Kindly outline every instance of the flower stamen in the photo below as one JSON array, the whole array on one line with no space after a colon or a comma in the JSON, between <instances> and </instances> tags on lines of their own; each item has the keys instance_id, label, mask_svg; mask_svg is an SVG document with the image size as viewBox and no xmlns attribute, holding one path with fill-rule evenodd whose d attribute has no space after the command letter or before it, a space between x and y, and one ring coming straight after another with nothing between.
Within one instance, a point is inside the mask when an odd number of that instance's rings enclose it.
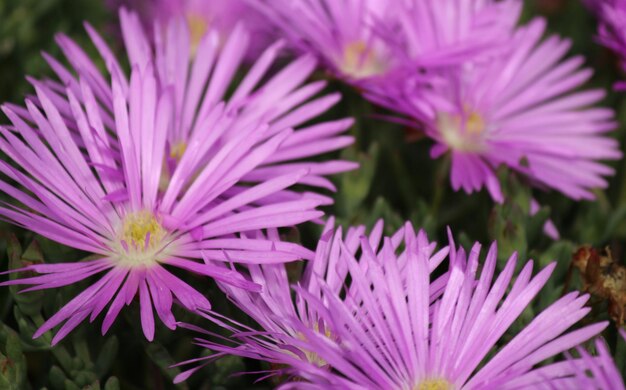
<instances>
[{"instance_id":1,"label":"flower stamen","mask_svg":"<svg viewBox=\"0 0 626 390\"><path fill-rule=\"evenodd\" d=\"M303 350L303 352L309 362L319 367L323 367L329 365L326 361L315 352L307 350ZM335 339L329 327L322 325L320 328L320 325L316 323L313 328L317 334L323 334L326 338L331 339ZM303 333L298 333L298 338L305 341L308 339Z\"/></svg>"},{"instance_id":2,"label":"flower stamen","mask_svg":"<svg viewBox=\"0 0 626 390\"><path fill-rule=\"evenodd\" d=\"M487 131L487 126L486 122L481 114L475 111L466 108L462 114L437 113L437 127L444 141L451 149L463 151L480 152L483 148L484 138Z\"/></svg>"},{"instance_id":3,"label":"flower stamen","mask_svg":"<svg viewBox=\"0 0 626 390\"><path fill-rule=\"evenodd\" d=\"M171 159L177 160L175 161L179 163L187 148L187 143L183 141L181 141L176 143L171 147L169 155Z\"/></svg>"},{"instance_id":4,"label":"flower stamen","mask_svg":"<svg viewBox=\"0 0 626 390\"><path fill-rule=\"evenodd\" d=\"M340 70L346 74L358 78L370 77L384 72L385 67L381 61L379 61L374 50L362 41L356 41L346 45L344 48L343 55L340 66Z\"/></svg>"},{"instance_id":5,"label":"flower stamen","mask_svg":"<svg viewBox=\"0 0 626 390\"><path fill-rule=\"evenodd\" d=\"M190 46L190 52L191 58L195 58L198 48L202 39L208 30L209 24L207 20L202 16L192 12L191 12L186 15L187 22L189 27L191 45Z\"/></svg>"},{"instance_id":6,"label":"flower stamen","mask_svg":"<svg viewBox=\"0 0 626 390\"><path fill-rule=\"evenodd\" d=\"M117 239L113 246L116 250L116 254L120 264L130 267L147 266L157 263L162 257L161 253L164 247L163 243L167 233L157 218L152 212L146 210L127 214L124 218L121 225Z\"/></svg>"},{"instance_id":7,"label":"flower stamen","mask_svg":"<svg viewBox=\"0 0 626 390\"><path fill-rule=\"evenodd\" d=\"M453 386L446 380L442 379L427 379L429 380L422 381L415 386L413 390L453 390Z\"/></svg>"}]
</instances>

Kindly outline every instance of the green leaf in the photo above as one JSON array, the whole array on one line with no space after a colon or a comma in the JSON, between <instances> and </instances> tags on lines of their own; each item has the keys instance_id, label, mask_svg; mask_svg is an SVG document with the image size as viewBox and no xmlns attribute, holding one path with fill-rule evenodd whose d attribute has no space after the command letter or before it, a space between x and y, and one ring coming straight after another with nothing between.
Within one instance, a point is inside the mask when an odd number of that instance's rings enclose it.
<instances>
[{"instance_id":1,"label":"green leaf","mask_svg":"<svg viewBox=\"0 0 626 390\"><path fill-rule=\"evenodd\" d=\"M84 370L80 371L79 371L73 375L73 381L77 386L82 387L88 386L97 382L99 380L98 379L95 373L90 371Z\"/></svg>"},{"instance_id":2,"label":"green leaf","mask_svg":"<svg viewBox=\"0 0 626 390\"><path fill-rule=\"evenodd\" d=\"M19 336L14 330L2 323L0 323L0 345L6 345L10 336L16 337L20 337Z\"/></svg>"},{"instance_id":3,"label":"green leaf","mask_svg":"<svg viewBox=\"0 0 626 390\"><path fill-rule=\"evenodd\" d=\"M11 234L8 239L7 253L9 260L9 269L16 269L24 267L21 260L22 258L22 249L20 244L18 240L14 234Z\"/></svg>"},{"instance_id":4,"label":"green leaf","mask_svg":"<svg viewBox=\"0 0 626 390\"><path fill-rule=\"evenodd\" d=\"M514 252L517 252L520 259L525 260L527 257L528 239L527 232L527 227L531 218L530 214L531 194L530 189L525 185L519 182L516 176L511 174L508 170L501 170L499 173L502 188L505 198L503 203L494 205L489 220L488 228L490 239L498 241L498 260L502 266Z\"/></svg>"},{"instance_id":5,"label":"green leaf","mask_svg":"<svg viewBox=\"0 0 626 390\"><path fill-rule=\"evenodd\" d=\"M372 226L380 219L384 220L386 234L391 234L399 229L403 224L404 220L387 202L384 198L380 197L375 200L374 206L370 213L365 216L365 226Z\"/></svg>"},{"instance_id":6,"label":"green leaf","mask_svg":"<svg viewBox=\"0 0 626 390\"><path fill-rule=\"evenodd\" d=\"M156 341L151 343L144 343L146 353L150 359L171 382L176 375L180 373L180 369L178 367L170 368L175 363L167 349L162 345ZM187 388L187 384L183 383L180 388L185 389Z\"/></svg>"},{"instance_id":7,"label":"green leaf","mask_svg":"<svg viewBox=\"0 0 626 390\"><path fill-rule=\"evenodd\" d=\"M38 327L36 325L31 318L26 316L21 311L19 306L15 306L13 311L14 317L18 325L19 333L22 340L24 349L29 351L38 350L49 350L51 338L49 333L37 339L33 339L32 337Z\"/></svg>"},{"instance_id":8,"label":"green leaf","mask_svg":"<svg viewBox=\"0 0 626 390\"><path fill-rule=\"evenodd\" d=\"M60 390L64 388L65 383L68 379L63 370L57 366L53 365L50 370L49 375L49 382L53 389L58 389Z\"/></svg>"},{"instance_id":9,"label":"green leaf","mask_svg":"<svg viewBox=\"0 0 626 390\"><path fill-rule=\"evenodd\" d=\"M545 235L544 231L544 227L546 223L549 219L551 212L550 207L541 207L539 211L533 215L527 218L526 233L529 242L533 242L538 240Z\"/></svg>"},{"instance_id":10,"label":"green leaf","mask_svg":"<svg viewBox=\"0 0 626 390\"><path fill-rule=\"evenodd\" d=\"M359 209L370 192L371 186L378 162L379 148L377 143L373 143L366 153L357 152L355 147L349 148L343 151L342 158L349 161L355 161L359 163L360 167L356 170L342 174L340 177L339 189L336 199L336 208L340 216L350 216L354 215L356 210Z\"/></svg>"},{"instance_id":11,"label":"green leaf","mask_svg":"<svg viewBox=\"0 0 626 390\"><path fill-rule=\"evenodd\" d=\"M6 349L7 356L15 361L18 361L24 359L24 357L19 338L13 334L9 334L7 338L6 346L5 351Z\"/></svg>"},{"instance_id":12,"label":"green leaf","mask_svg":"<svg viewBox=\"0 0 626 390\"><path fill-rule=\"evenodd\" d=\"M82 390L99 390L101 389L99 381L95 381L95 382L90 384L83 387Z\"/></svg>"},{"instance_id":13,"label":"green leaf","mask_svg":"<svg viewBox=\"0 0 626 390\"><path fill-rule=\"evenodd\" d=\"M217 360L213 365L212 370L212 380L214 384L218 385L222 385L229 382L234 379L231 377L233 373L245 371L245 365L242 358L238 356L232 355L227 355Z\"/></svg>"},{"instance_id":14,"label":"green leaf","mask_svg":"<svg viewBox=\"0 0 626 390\"><path fill-rule=\"evenodd\" d=\"M26 360L23 354L20 341L16 334L8 333L6 338L6 342L2 346L0 356L0 376L6 380L11 385L6 389L23 389L26 378Z\"/></svg>"},{"instance_id":15,"label":"green leaf","mask_svg":"<svg viewBox=\"0 0 626 390\"><path fill-rule=\"evenodd\" d=\"M11 269L18 269L36 263L43 263L43 258L37 241L33 241L24 253L16 237L12 234L9 240L8 251L9 265ZM43 302L44 291L36 291L22 294L18 291L24 287L17 286L11 286L10 289L13 299L22 312L27 316L34 317L40 314ZM14 280L20 277L29 276L29 273L23 273L19 276L18 273L11 273L9 279Z\"/></svg>"},{"instance_id":16,"label":"green leaf","mask_svg":"<svg viewBox=\"0 0 626 390\"><path fill-rule=\"evenodd\" d=\"M78 386L74 383L68 379L64 383L64 388L67 390L81 390L79 386Z\"/></svg>"},{"instance_id":17,"label":"green leaf","mask_svg":"<svg viewBox=\"0 0 626 390\"><path fill-rule=\"evenodd\" d=\"M0 389L4 389L11 390L13 389L12 385L13 384L9 381L10 380L0 373ZM0 355L0 361L2 358L1 353Z\"/></svg>"},{"instance_id":18,"label":"green leaf","mask_svg":"<svg viewBox=\"0 0 626 390\"><path fill-rule=\"evenodd\" d=\"M94 371L99 378L103 378L109 371L114 361L118 356L119 343L117 337L113 336L108 338L100 350L97 358L95 364Z\"/></svg>"},{"instance_id":19,"label":"green leaf","mask_svg":"<svg viewBox=\"0 0 626 390\"><path fill-rule=\"evenodd\" d=\"M416 228L425 230L429 237L436 237L436 233L438 226L438 222L437 218L434 214L431 206L426 200L422 199L418 199L416 208L413 211L411 215L411 220Z\"/></svg>"},{"instance_id":20,"label":"green leaf","mask_svg":"<svg viewBox=\"0 0 626 390\"><path fill-rule=\"evenodd\" d=\"M119 381L117 378L118 377L110 377L105 384L104 389L105 390L120 390L120 386Z\"/></svg>"}]
</instances>

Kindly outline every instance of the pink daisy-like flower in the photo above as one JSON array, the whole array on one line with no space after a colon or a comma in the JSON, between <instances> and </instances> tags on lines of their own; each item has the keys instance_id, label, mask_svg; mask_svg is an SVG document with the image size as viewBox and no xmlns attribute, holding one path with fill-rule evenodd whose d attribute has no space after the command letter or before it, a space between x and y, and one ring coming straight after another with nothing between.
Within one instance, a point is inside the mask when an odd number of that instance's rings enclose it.
<instances>
[{"instance_id":1,"label":"pink daisy-like flower","mask_svg":"<svg viewBox=\"0 0 626 390\"><path fill-rule=\"evenodd\" d=\"M517 260L514 253L500 274L494 274L497 260L496 243L491 247L478 277L480 245L476 243L467 256L462 248L457 250L451 240L449 277L440 297L431 303L432 293L440 288L431 283L429 256L410 242L405 266L401 268L396 258L383 255L364 272L361 262L344 250L342 262L348 269L349 288L352 294L359 297L359 306L347 302L321 281L323 300L311 294L303 295L306 305L317 309L321 319L334 333L332 339L303 326L297 328L303 336L291 341L294 347L312 351L332 369L311 364L294 367L300 377L309 381L308 385L294 384L292 388L307 389L436 389L440 390L465 389L559 388L562 378L576 376L577 368L568 362L539 364L595 336L606 327L607 323L599 323L568 331L590 311L583 306L589 297L570 293L546 308L517 334L511 335L509 329L543 287L555 267L554 262L532 277L533 262L529 261L516 276ZM362 246L367 248L368 244L364 239Z\"/></svg>"},{"instance_id":2,"label":"pink daisy-like flower","mask_svg":"<svg viewBox=\"0 0 626 390\"><path fill-rule=\"evenodd\" d=\"M577 91L592 76L592 70L581 67L583 60L580 56L562 60L571 43L553 36L542 41L546 23L539 19L517 30L510 39L509 51L488 61L467 63L462 67L432 75L429 88L408 81L401 89L374 94L373 99L391 109L410 116L422 125L425 133L436 142L431 152L433 159L447 152L452 155L451 184L455 190L463 189L468 193L487 187L494 200L501 202L503 197L495 172L498 166L505 165L525 176L536 186L555 189L574 199L593 199L592 188L605 188L607 183L603 176L613 175L613 169L596 160L620 159L622 155L617 142L605 134L616 127L613 110L594 107L606 94L603 90Z\"/></svg>"},{"instance_id":3,"label":"pink daisy-like flower","mask_svg":"<svg viewBox=\"0 0 626 390\"><path fill-rule=\"evenodd\" d=\"M203 51L189 64L189 33L184 24L171 23L153 53L135 15L122 12L122 23L132 70L129 81L101 37L90 26L86 26L110 73L110 83L76 44L62 35L57 39L74 69L76 76L51 57L45 56L66 87L54 81L33 81L37 96L26 100L26 109L11 105L2 106L13 125L1 127L0 148L15 164L0 162L0 170L6 177L0 181L0 189L19 203L0 207L2 218L63 244L95 254L96 259L83 262L33 265L17 271L32 271L43 274L2 283L34 285L25 291L62 287L104 272L104 276L68 303L37 330L35 337L63 323L53 340L55 344L88 316L92 322L111 302L101 328L106 333L123 306L139 295L143 330L148 340L154 336L153 307L165 325L173 329L177 325L170 310L174 301L189 310L210 309L210 301L167 270L172 267L211 277L226 284L259 292L262 286L248 280L229 264L279 263L311 257L311 252L294 244L242 236L246 232L292 225L318 218L324 214L314 208L330 201L326 196L287 190L297 183L325 187L333 187L323 175L354 168L354 164L341 161L313 163L296 160L344 147L352 138L338 135L350 125L349 119L292 129L334 105L338 98L337 94L307 101L323 87L323 83L302 84L316 65L309 56L298 59L260 85L277 54L279 44L267 50L239 84L228 100L223 100L246 48L247 34L238 28L220 51L211 33L202 40Z\"/></svg>"},{"instance_id":4,"label":"pink daisy-like flower","mask_svg":"<svg viewBox=\"0 0 626 390\"><path fill-rule=\"evenodd\" d=\"M291 288L285 265L261 265L249 267L252 281L269 286L261 293L251 293L225 285L221 287L233 302L261 326L261 332L219 317L210 312L204 315L232 332L232 336L216 342L206 339L196 339L196 344L211 350L214 354L204 358L196 359L181 364L205 362L182 373L176 378L176 382L183 381L200 368L223 355L232 354L271 362L272 369L263 373L267 377L292 374L294 368L308 363L324 367L327 363L316 354L314 350L296 347L292 342L303 337L300 327L305 327L326 337L334 337L335 332L318 312L318 308L306 304L305 294L324 300L327 293L338 294L344 287L348 270L342 258L345 251L351 256L359 255L359 265L365 273L378 271L375 266L381 256L394 257L400 268L404 268L409 256L404 246L413 241L429 259L429 269L433 271L447 255L447 247L435 253L435 244L429 242L424 232L415 233L412 226L408 223L382 244L383 222L378 222L366 238L364 226L349 228L344 238L340 227L334 233L332 218L327 224L320 240L313 260L307 263L306 268L298 284L300 289L293 302ZM434 300L443 291L447 278L444 274L435 283L430 299ZM349 289L343 298L348 305L360 305L360 298ZM186 325L191 329L209 335L213 334L197 327ZM324 281L325 291L321 289L320 280ZM362 244L365 239L368 245ZM294 321L300 325L294 326Z\"/></svg>"},{"instance_id":5,"label":"pink daisy-like flower","mask_svg":"<svg viewBox=\"0 0 626 390\"><path fill-rule=\"evenodd\" d=\"M399 72L407 67L412 70L419 66L448 66L478 55L485 54L485 50L499 43L503 34L501 30L509 31L517 20L522 4L515 0L499 2L491 0L351 0L263 0L249 2L274 21L298 50L314 54L323 60L325 66L338 77L357 84L379 78L387 80L385 76Z\"/></svg>"},{"instance_id":6,"label":"pink daisy-like flower","mask_svg":"<svg viewBox=\"0 0 626 390\"><path fill-rule=\"evenodd\" d=\"M165 25L174 19L181 18L186 19L189 25L192 48L192 54L195 53L202 38L208 31L212 30L216 32L220 42L225 42L238 24L243 23L251 33L251 43L248 48L247 59L253 60L266 48L273 42L274 36L265 18L244 0L113 0L109 2L110 8L117 10L121 5L129 7L139 13L146 27L151 29L155 20Z\"/></svg>"},{"instance_id":7,"label":"pink daisy-like flower","mask_svg":"<svg viewBox=\"0 0 626 390\"><path fill-rule=\"evenodd\" d=\"M570 380L562 389L573 388L577 388L593 390L625 390L626 388L622 375L617 367L605 342L601 339L597 339L594 345L598 356L592 356L584 347L578 347L577 349L580 355L579 359L570 358L569 363L576 368L576 376ZM622 338L626 339L626 332L620 328L620 334Z\"/></svg>"},{"instance_id":8,"label":"pink daisy-like flower","mask_svg":"<svg viewBox=\"0 0 626 390\"><path fill-rule=\"evenodd\" d=\"M599 16L600 26L599 25L598 41L603 45L613 51L619 58L622 70L626 71L626 33L623 28L626 24L626 1L622 0L603 1L597 0L595 7ZM618 82L615 87L619 90L626 90L626 82Z\"/></svg>"}]
</instances>

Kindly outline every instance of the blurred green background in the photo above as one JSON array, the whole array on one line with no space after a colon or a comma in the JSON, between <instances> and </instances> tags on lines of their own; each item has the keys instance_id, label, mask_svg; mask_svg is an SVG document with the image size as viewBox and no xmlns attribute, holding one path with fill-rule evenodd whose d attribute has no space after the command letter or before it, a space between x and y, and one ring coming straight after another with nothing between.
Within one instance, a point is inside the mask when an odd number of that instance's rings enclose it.
<instances>
[{"instance_id":1,"label":"blurred green background","mask_svg":"<svg viewBox=\"0 0 626 390\"><path fill-rule=\"evenodd\" d=\"M531 192L524 182L503 170L500 175L508 200L502 205L494 205L486 192L470 195L453 192L449 185L446 159L432 161L427 154L431 143L426 140L407 140L407 129L375 119L382 111L366 102L354 90L332 81L329 87L345 94L342 102L328 117L354 116L358 121L352 131L357 138L356 145L341 154L361 163L361 170L334 178L339 191L335 194L336 204L326 211L337 216L340 224L372 224L379 218L385 219L387 232L395 230L407 219L426 230L432 239L446 243L445 226L451 226L458 241L467 246L477 240L486 243L498 239L502 262L514 251L519 251L521 259L533 258L543 266L556 259L559 265L546 289L516 324L518 330L540 310L562 294L573 251L584 244L600 248L610 246L615 260L622 263L626 233L626 166L624 162L613 163L616 172L607 191L597 191L597 202L573 202L556 193ZM55 348L50 348L50 334L32 341L34 330L64 303L89 284L84 283L51 292L18 294L19 288L0 288L0 389L187 389L235 389L273 388L272 380L254 384L254 375L232 376L235 372L263 370L264 364L235 357L224 358L198 372L187 383L177 386L170 384L178 369L168 369L171 364L206 353L192 345L193 334L184 330L170 332L162 326L157 329L156 343L147 343L141 333L137 305L123 311L108 335L100 336L100 318L92 324L83 324ZM107 11L101 0L0 0L0 100L19 103L32 91L24 75L43 77L52 74L39 53L45 51L58 58L62 58L54 42L55 32L64 32L89 51L93 51L82 25L84 19L103 32L113 47L119 48L114 14ZM621 77L616 58L608 51L595 43L596 20L577 0L526 0L524 20L540 15L548 18L551 31L573 39L572 54L582 54L596 71L592 85L610 90L612 83ZM78 253L20 229L0 223L0 271L34 261L58 262L77 258ZM212 283L185 275L188 281L211 297L217 310L241 320L250 322L228 304ZM626 115L623 95L609 92L605 104L616 109L621 125L615 135L624 146ZM305 225L298 230L284 232L313 249L320 230L317 225ZM613 324L605 334L620 368L625 368L626 345L616 337ZM593 310L584 323L608 318L606 300L596 298L591 301ZM563 238L556 243L542 234L541 228L547 217L552 217ZM211 325L180 310L175 313L178 319L207 327ZM544 206L537 215L530 217L527 209L532 195ZM567 289L582 288L580 277L575 273Z\"/></svg>"}]
</instances>

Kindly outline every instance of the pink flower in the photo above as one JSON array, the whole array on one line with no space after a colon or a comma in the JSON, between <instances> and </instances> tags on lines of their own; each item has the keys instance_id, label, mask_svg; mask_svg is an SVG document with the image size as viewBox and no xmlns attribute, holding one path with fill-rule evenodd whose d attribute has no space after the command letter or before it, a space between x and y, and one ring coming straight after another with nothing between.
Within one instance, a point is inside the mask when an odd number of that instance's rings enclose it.
<instances>
[{"instance_id":1,"label":"pink flower","mask_svg":"<svg viewBox=\"0 0 626 390\"><path fill-rule=\"evenodd\" d=\"M604 176L613 175L613 169L597 161L618 159L622 157L617 141L605 135L616 127L612 109L592 107L606 95L602 90L577 91L592 75L591 70L581 67L583 60L580 56L562 60L571 43L553 36L541 41L545 30L545 21L536 20L520 28L510 37L509 50L486 61L469 62L460 67L438 72L405 82L402 88L370 91L371 98L393 110L410 116L435 143L430 154L434 159L449 151L452 159L451 182L455 190L464 189L468 194L486 187L494 200L501 202L503 197L495 171L498 166L505 165L525 176L536 187L555 189L574 199L594 199L591 189L607 187Z\"/></svg>"},{"instance_id":2,"label":"pink flower","mask_svg":"<svg viewBox=\"0 0 626 390\"><path fill-rule=\"evenodd\" d=\"M577 348L580 358L575 359L570 356L570 360L564 364L569 364L576 371L576 376L571 378L567 378L563 380L563 385L559 388L581 388L593 390L626 390L622 374L616 366L612 356L606 344L602 340L598 338L595 343L595 348L598 356L592 356L587 350L582 347ZM622 328L619 331L622 338L626 340L626 334Z\"/></svg>"},{"instance_id":3,"label":"pink flower","mask_svg":"<svg viewBox=\"0 0 626 390\"><path fill-rule=\"evenodd\" d=\"M347 270L344 289L337 291L320 280L321 295L301 294L304 306L317 309L319 321L332 331L332 337L327 337L306 326L296 328L303 336L290 340L291 347L315 352L319 360L327 363L328 367L305 363L294 367L293 372L310 384L295 383L289 388L308 389L486 389L557 388L564 378L577 376L578 368L568 362L540 364L595 336L607 326L607 322L594 324L571 330L590 310L583 306L589 297L571 293L561 298L538 314L521 331L514 333L511 327L546 283L555 267L555 263L550 264L533 277L533 261L527 262L520 272L516 274L517 259L514 253L500 274L496 274L497 251L495 242L491 247L478 277L480 245L476 243L468 254L450 241L449 278L433 303L432 296L442 287L432 282L430 256L416 241L408 241L404 263L393 255L393 241L387 238L380 252L373 252L365 238L362 242L363 254L381 253L375 257L357 259L344 250L340 262ZM357 299L342 299L345 294Z\"/></svg>"},{"instance_id":4,"label":"pink flower","mask_svg":"<svg viewBox=\"0 0 626 390\"><path fill-rule=\"evenodd\" d=\"M77 296L41 326L35 337L63 323L53 341L54 345L87 317L92 321L110 304L101 327L105 333L123 307L139 295L142 326L146 337L152 341L155 326L153 308L163 323L173 330L177 325L170 309L175 302L192 311L211 308L208 300L167 269L178 268L252 291L261 291L263 287L240 274L232 264L274 264L312 257L309 251L294 244L247 237L246 232L289 226L322 217L316 207L331 202L328 197L312 192L298 192L288 189L296 184L333 188L324 175L354 168L354 164L342 161L306 162L305 158L341 148L352 142L352 138L339 135L351 125L350 119L305 126L301 125L331 107L340 97L335 94L309 100L323 88L323 83L302 84L316 66L312 57L301 57L261 83L279 52L280 43L269 48L236 87L234 93L224 98L249 42L247 33L238 27L221 50L212 32L202 39L197 57L190 63L190 35L184 23L173 21L153 48L143 32L136 15L121 11L123 33L132 69L129 80L101 37L87 24L87 29L110 74L102 75L82 49L62 34L57 40L77 76L50 56L46 58L62 82L32 80L37 96L26 100L26 109L7 104L2 108L14 125L1 128L0 148L13 163L0 162L0 170L6 177L0 180L0 189L19 204L0 206L1 217L65 245L95 254L95 259L81 262L33 265L17 271L33 271L42 275L7 281L1 285L25 284L34 286L24 291L58 288L104 273L99 280Z\"/></svg>"},{"instance_id":5,"label":"pink flower","mask_svg":"<svg viewBox=\"0 0 626 390\"><path fill-rule=\"evenodd\" d=\"M246 59L253 61L274 41L275 35L263 16L252 7L247 4L245 0L108 0L109 7L115 10L122 5L129 7L137 11L141 17L145 27L151 29L155 21L161 24L166 24L173 20L180 18L186 19L189 25L192 48L192 52L195 52L201 39L207 32L212 30L216 32L219 42L224 43L232 33L238 24L243 24L251 33L249 38L251 42L248 48Z\"/></svg>"},{"instance_id":6,"label":"pink flower","mask_svg":"<svg viewBox=\"0 0 626 390\"><path fill-rule=\"evenodd\" d=\"M418 67L437 67L457 64L469 58L480 56L501 44L502 31L510 30L518 18L522 3L514 0L499 2L488 0L340 0L262 0L249 2L268 16L284 33L297 50L314 54L322 60L325 67L338 77L356 85L363 86L371 82L388 84L390 77L407 70L413 71Z\"/></svg>"},{"instance_id":7,"label":"pink flower","mask_svg":"<svg viewBox=\"0 0 626 390\"><path fill-rule=\"evenodd\" d=\"M410 242L417 242L424 254L429 255L429 269L433 271L447 255L447 247L435 253L435 244L429 242L424 232L415 233L412 226L408 223L390 239L386 239L386 248L382 249L383 223L379 221L366 238L364 226L349 228L344 236L340 227L334 232L332 218L327 224L317 247L314 259L307 263L305 271L298 283L298 291L294 303L286 269L284 264L249 266L251 280L269 287L260 293L253 293L222 284L222 288L233 302L259 324L262 330L256 330L220 317L214 313L206 312L204 316L232 331L232 337L222 338L217 342L206 339L196 339L197 344L215 353L207 357L192 360L180 364L204 362L178 375L175 381L180 382L187 379L194 372L227 353L270 362L273 369L263 373L267 377L293 373L295 367L311 365L323 367L328 363L317 355L315 349L301 348L294 344L294 340L299 341L303 338L302 327L333 339L335 332L320 313L318 307L307 304L307 296L313 296L325 302L327 294L338 294L345 286L348 269L343 257L360 253L362 272L376 272L375 264L382 256L397 256L401 268L409 256L403 246ZM431 299L436 299L445 285L448 276L444 275L435 282ZM352 289L345 294L346 305L359 304L359 296L352 294ZM212 336L210 332L194 326L185 325L199 333Z\"/></svg>"},{"instance_id":8,"label":"pink flower","mask_svg":"<svg viewBox=\"0 0 626 390\"><path fill-rule=\"evenodd\" d=\"M626 33L623 28L626 22L626 1L622 0L598 0L595 4L595 9L598 13L600 25L599 27L598 40L601 44L613 51L618 57L623 71L626 71ZM615 86L617 90L626 90L626 83L622 81L617 83Z\"/></svg>"}]
</instances>

